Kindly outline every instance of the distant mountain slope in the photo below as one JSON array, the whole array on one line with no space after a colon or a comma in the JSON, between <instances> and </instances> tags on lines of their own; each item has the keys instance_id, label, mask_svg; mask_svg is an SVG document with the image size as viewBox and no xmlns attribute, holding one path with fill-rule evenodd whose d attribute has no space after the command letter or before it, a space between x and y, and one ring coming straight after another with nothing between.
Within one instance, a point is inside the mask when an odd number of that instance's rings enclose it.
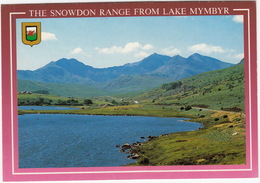
<instances>
[{"instance_id":1,"label":"distant mountain slope","mask_svg":"<svg viewBox=\"0 0 260 183\"><path fill-rule=\"evenodd\" d=\"M136 91L145 90L148 88L154 88L161 84L172 81L172 80L155 76L147 75L124 75L110 82L104 83L104 86L103 84L102 89L106 91L110 91L114 93L127 93L132 91Z\"/></svg>"},{"instance_id":2,"label":"distant mountain slope","mask_svg":"<svg viewBox=\"0 0 260 183\"><path fill-rule=\"evenodd\" d=\"M214 109L223 110L244 111L244 66L243 59L240 63L235 66L229 68L213 71L207 72L184 79L162 85L155 89L144 93L134 98L135 100L152 103L163 104L174 104L186 106L194 106Z\"/></svg>"},{"instance_id":3,"label":"distant mountain slope","mask_svg":"<svg viewBox=\"0 0 260 183\"><path fill-rule=\"evenodd\" d=\"M160 85L164 83L188 77L201 73L233 66L233 64L223 62L214 58L200 55L196 53L187 58L182 57L178 55L173 57L171 57L154 53L151 55L138 62L124 65L106 68L94 68L84 64L74 59L61 59L55 62L51 62L43 67L34 71L22 70L17 70L18 80L26 80L47 83L55 83L66 84L70 83L77 84L83 84L97 88L113 92L126 92L137 91L141 89L149 89Z\"/></svg>"},{"instance_id":4,"label":"distant mountain slope","mask_svg":"<svg viewBox=\"0 0 260 183\"><path fill-rule=\"evenodd\" d=\"M73 83L86 84L90 84L94 82L88 78L86 74L87 73L91 72L91 70L95 68L93 68L84 64L80 62L75 59L69 59L62 58L64 59L61 59L56 62L51 62L43 67L38 69L34 71L30 71L18 70L18 79L26 80L43 82L50 83Z\"/></svg>"},{"instance_id":5,"label":"distant mountain slope","mask_svg":"<svg viewBox=\"0 0 260 183\"><path fill-rule=\"evenodd\" d=\"M52 95L58 96L71 97L80 97L82 98L87 97L100 96L109 95L110 93L104 91L97 88L91 87L86 85L78 84L63 84L49 83L45 83L33 81L23 80L18 80L18 92L27 91L33 92L42 90L47 91Z\"/></svg>"}]
</instances>

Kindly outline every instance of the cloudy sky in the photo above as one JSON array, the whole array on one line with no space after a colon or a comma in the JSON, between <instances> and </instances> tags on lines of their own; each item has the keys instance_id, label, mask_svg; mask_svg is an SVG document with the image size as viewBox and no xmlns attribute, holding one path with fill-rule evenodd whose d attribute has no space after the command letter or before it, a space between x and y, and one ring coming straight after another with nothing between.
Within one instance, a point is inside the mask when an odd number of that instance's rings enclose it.
<instances>
[{"instance_id":1,"label":"cloudy sky","mask_svg":"<svg viewBox=\"0 0 260 183\"><path fill-rule=\"evenodd\" d=\"M168 55L170 56L179 55L186 57L194 53L198 53L216 58L226 62L237 63L243 58L244 47L243 40L243 16L193 16L177 17L171 16L165 17L160 16L156 17L133 17L89 18L73 18L31 19L17 19L17 69L30 70L34 70L43 66L52 61L56 61L62 58L74 58L88 65L98 68L116 66L139 61L153 53ZM42 40L40 44L32 47L25 45L21 42L21 22L41 22L42 30Z\"/></svg>"}]
</instances>

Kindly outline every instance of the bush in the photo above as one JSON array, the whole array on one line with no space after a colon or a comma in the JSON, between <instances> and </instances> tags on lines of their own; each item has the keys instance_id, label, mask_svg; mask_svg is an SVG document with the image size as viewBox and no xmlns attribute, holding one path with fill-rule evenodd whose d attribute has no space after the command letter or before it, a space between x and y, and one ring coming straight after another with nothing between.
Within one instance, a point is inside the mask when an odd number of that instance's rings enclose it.
<instances>
[{"instance_id":1,"label":"bush","mask_svg":"<svg viewBox=\"0 0 260 183\"><path fill-rule=\"evenodd\" d=\"M229 115L224 115L223 118L227 118L228 116Z\"/></svg>"},{"instance_id":2,"label":"bush","mask_svg":"<svg viewBox=\"0 0 260 183\"><path fill-rule=\"evenodd\" d=\"M143 156L139 158L138 163L145 165L149 163L149 159L145 156Z\"/></svg>"},{"instance_id":3,"label":"bush","mask_svg":"<svg viewBox=\"0 0 260 183\"><path fill-rule=\"evenodd\" d=\"M200 108L209 108L209 106L204 104L194 104L196 105L192 105Z\"/></svg>"},{"instance_id":4,"label":"bush","mask_svg":"<svg viewBox=\"0 0 260 183\"><path fill-rule=\"evenodd\" d=\"M89 99L85 99L84 102L85 105L89 105L93 104L92 100Z\"/></svg>"},{"instance_id":5,"label":"bush","mask_svg":"<svg viewBox=\"0 0 260 183\"><path fill-rule=\"evenodd\" d=\"M232 107L234 108L223 108L223 110L227 111L238 112L242 112L243 110L242 109L237 107Z\"/></svg>"},{"instance_id":6,"label":"bush","mask_svg":"<svg viewBox=\"0 0 260 183\"><path fill-rule=\"evenodd\" d=\"M185 109L187 111L192 109L192 107L190 106L186 106Z\"/></svg>"},{"instance_id":7,"label":"bush","mask_svg":"<svg viewBox=\"0 0 260 183\"><path fill-rule=\"evenodd\" d=\"M113 100L110 102L114 105L118 105L118 102L114 100Z\"/></svg>"}]
</instances>

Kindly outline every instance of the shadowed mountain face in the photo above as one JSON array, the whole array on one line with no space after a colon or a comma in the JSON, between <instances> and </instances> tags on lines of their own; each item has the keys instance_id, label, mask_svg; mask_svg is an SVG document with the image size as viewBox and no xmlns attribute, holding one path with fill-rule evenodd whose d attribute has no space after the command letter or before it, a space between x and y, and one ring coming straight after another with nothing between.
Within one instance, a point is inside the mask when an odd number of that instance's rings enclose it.
<instances>
[{"instance_id":1,"label":"shadowed mountain face","mask_svg":"<svg viewBox=\"0 0 260 183\"><path fill-rule=\"evenodd\" d=\"M48 83L59 83L66 84L64 83L82 84L100 88L115 92L128 92L151 88L158 86L161 84L188 77L205 72L215 70L221 69L233 66L233 64L223 62L214 58L201 55L196 53L186 58L177 55L172 57L154 53L151 55L138 62L122 65L124 66L118 66L106 68L94 68L84 64L74 59L67 59L63 58L55 62L51 62L43 67L34 71L22 70L18 70L18 79Z\"/></svg>"}]
</instances>

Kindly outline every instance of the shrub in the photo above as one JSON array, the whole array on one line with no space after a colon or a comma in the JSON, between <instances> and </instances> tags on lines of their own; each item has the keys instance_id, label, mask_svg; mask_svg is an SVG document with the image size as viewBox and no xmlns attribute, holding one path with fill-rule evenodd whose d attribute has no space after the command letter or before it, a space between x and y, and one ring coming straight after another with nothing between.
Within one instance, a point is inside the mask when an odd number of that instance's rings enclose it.
<instances>
[{"instance_id":1,"label":"shrub","mask_svg":"<svg viewBox=\"0 0 260 183\"><path fill-rule=\"evenodd\" d=\"M145 156L143 156L139 158L138 163L145 165L149 163L149 159Z\"/></svg>"},{"instance_id":2,"label":"shrub","mask_svg":"<svg viewBox=\"0 0 260 183\"><path fill-rule=\"evenodd\" d=\"M228 116L229 115L224 115L223 118L227 118Z\"/></svg>"},{"instance_id":3,"label":"shrub","mask_svg":"<svg viewBox=\"0 0 260 183\"><path fill-rule=\"evenodd\" d=\"M185 109L187 111L193 108L190 106L186 106Z\"/></svg>"},{"instance_id":4,"label":"shrub","mask_svg":"<svg viewBox=\"0 0 260 183\"><path fill-rule=\"evenodd\" d=\"M222 110L229 111L238 112L242 112L243 110L242 109L237 107L232 107L234 108L225 108Z\"/></svg>"},{"instance_id":5,"label":"shrub","mask_svg":"<svg viewBox=\"0 0 260 183\"><path fill-rule=\"evenodd\" d=\"M209 108L209 106L204 104L195 104L197 105L192 105L194 106L202 108Z\"/></svg>"},{"instance_id":6,"label":"shrub","mask_svg":"<svg viewBox=\"0 0 260 183\"><path fill-rule=\"evenodd\" d=\"M89 105L93 104L92 100L89 99L85 99L84 102L85 105Z\"/></svg>"}]
</instances>

